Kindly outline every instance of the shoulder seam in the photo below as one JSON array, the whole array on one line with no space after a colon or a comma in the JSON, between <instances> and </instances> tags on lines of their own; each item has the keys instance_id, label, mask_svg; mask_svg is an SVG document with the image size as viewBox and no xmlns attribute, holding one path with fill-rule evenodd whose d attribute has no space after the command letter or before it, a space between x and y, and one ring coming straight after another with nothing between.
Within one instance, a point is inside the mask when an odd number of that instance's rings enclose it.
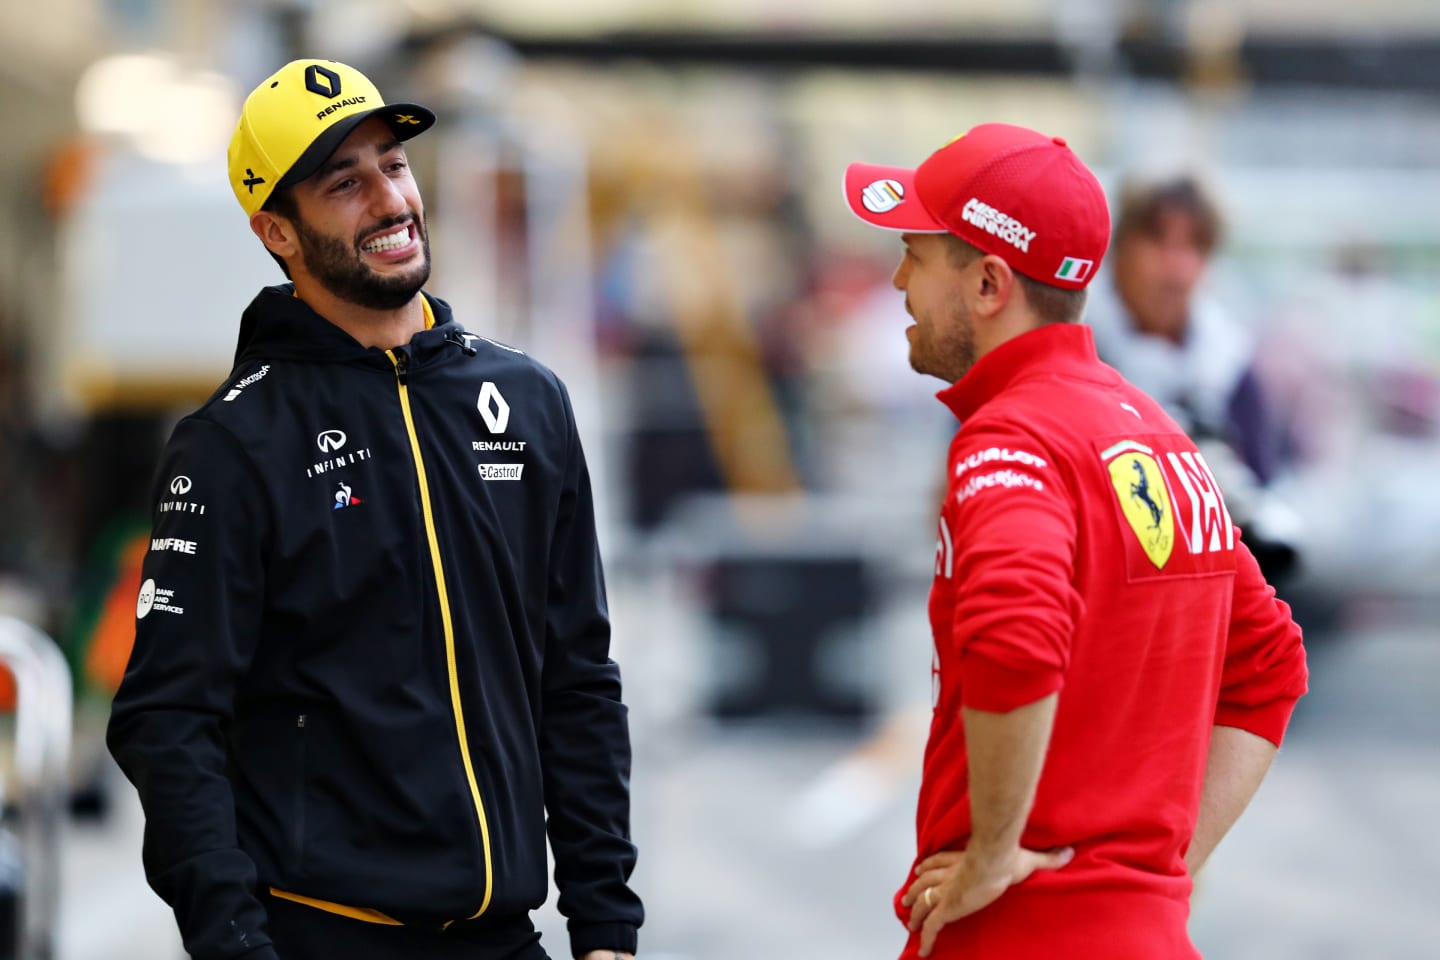
<instances>
[{"instance_id":1,"label":"shoulder seam","mask_svg":"<svg viewBox=\"0 0 1440 960\"><path fill-rule=\"evenodd\" d=\"M274 519L278 514L275 504L262 474L245 445L231 429L206 413L208 405L182 419L203 423L214 429L226 439L231 447L238 453L239 458L245 465L260 494L267 512L267 537L273 527Z\"/></svg>"}]
</instances>

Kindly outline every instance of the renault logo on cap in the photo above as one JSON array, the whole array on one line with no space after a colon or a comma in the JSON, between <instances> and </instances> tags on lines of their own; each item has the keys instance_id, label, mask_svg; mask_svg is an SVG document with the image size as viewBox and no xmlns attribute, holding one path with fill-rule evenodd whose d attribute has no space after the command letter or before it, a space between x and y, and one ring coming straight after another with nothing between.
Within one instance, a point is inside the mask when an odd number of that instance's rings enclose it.
<instances>
[{"instance_id":1,"label":"renault logo on cap","mask_svg":"<svg viewBox=\"0 0 1440 960\"><path fill-rule=\"evenodd\" d=\"M313 64L306 68L305 77L305 85L308 90L327 99L338 97L341 92L341 80L338 74L331 70L318 64Z\"/></svg>"}]
</instances>

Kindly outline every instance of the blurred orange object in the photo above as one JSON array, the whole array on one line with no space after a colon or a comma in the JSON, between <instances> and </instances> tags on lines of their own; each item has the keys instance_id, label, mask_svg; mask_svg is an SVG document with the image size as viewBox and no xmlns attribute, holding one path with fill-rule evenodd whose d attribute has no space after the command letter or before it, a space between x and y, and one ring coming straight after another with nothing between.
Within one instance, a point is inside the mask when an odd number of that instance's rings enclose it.
<instances>
[{"instance_id":1,"label":"blurred orange object","mask_svg":"<svg viewBox=\"0 0 1440 960\"><path fill-rule=\"evenodd\" d=\"M148 531L139 530L124 537L115 553L113 577L96 614L94 625L83 643L84 677L90 689L113 695L123 677L134 642L136 604L142 577L142 565L149 545ZM0 713L14 712L17 700L16 684L10 671L0 665ZM71 653L72 664L79 659L79 653Z\"/></svg>"},{"instance_id":2,"label":"blurred orange object","mask_svg":"<svg viewBox=\"0 0 1440 960\"><path fill-rule=\"evenodd\" d=\"M41 195L47 215L56 220L65 218L91 188L96 164L96 145L91 141L80 136L66 141L53 151L43 173Z\"/></svg>"},{"instance_id":3,"label":"blurred orange object","mask_svg":"<svg viewBox=\"0 0 1440 960\"><path fill-rule=\"evenodd\" d=\"M112 694L117 690L125 671L135 639L136 603L142 580L142 567L149 543L147 533L138 533L120 548L117 559L115 580L104 602L85 656L84 669L86 679L94 688Z\"/></svg>"}]
</instances>

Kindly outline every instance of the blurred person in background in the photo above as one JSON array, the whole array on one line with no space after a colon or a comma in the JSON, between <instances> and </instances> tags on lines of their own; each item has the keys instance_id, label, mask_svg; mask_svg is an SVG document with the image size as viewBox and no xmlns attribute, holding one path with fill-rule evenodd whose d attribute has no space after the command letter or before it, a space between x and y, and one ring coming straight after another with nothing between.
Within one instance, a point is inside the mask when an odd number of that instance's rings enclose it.
<instances>
[{"instance_id":1,"label":"blurred person in background","mask_svg":"<svg viewBox=\"0 0 1440 960\"><path fill-rule=\"evenodd\" d=\"M1283 466L1281 436L1256 365L1256 338L1215 300L1200 293L1200 285L1224 234L1220 205L1196 176L1184 174L1166 178L1132 178L1122 185L1107 273L1097 282L1085 314L1101 358L1162 405L1199 446L1226 493L1231 513L1270 580L1289 572L1295 561L1295 522L1286 508L1265 490Z\"/></svg>"},{"instance_id":2,"label":"blurred person in background","mask_svg":"<svg viewBox=\"0 0 1440 960\"><path fill-rule=\"evenodd\" d=\"M229 149L230 182L254 232L293 283L263 289L243 314L235 369L208 402L174 429L156 478L154 528L139 593L137 642L113 708L107 741L146 809L144 859L149 883L174 909L187 951L197 960L466 958L470 960L537 960L546 956L528 914L547 900L547 829L574 957L603 960L632 956L643 910L627 883L636 855L629 838L629 734L610 634L587 470L566 390L554 374L519 351L465 332L444 302L421 291L431 272L425 216L402 142L430 128L435 116L418 104L386 104L367 77L336 61L303 60L283 66L249 95Z\"/></svg>"},{"instance_id":3,"label":"blurred person in background","mask_svg":"<svg viewBox=\"0 0 1440 960\"><path fill-rule=\"evenodd\" d=\"M918 803L916 865L896 894L896 912L911 932L903 954L972 960L1176 960L1199 957L1186 932L1193 876L1247 805L1271 763L1307 677L1300 631L1235 532L1216 483L1190 439L1160 405L1097 359L1090 329L1079 323L1088 286L1109 240L1109 214L1099 182L1062 140L1005 124L984 124L936 152L915 170L854 163L846 173L850 209L867 223L901 233L905 251L892 280L915 323L907 330L912 368L952 384L938 395L963 423L952 443L929 608L934 642L934 708Z\"/></svg>"}]
</instances>

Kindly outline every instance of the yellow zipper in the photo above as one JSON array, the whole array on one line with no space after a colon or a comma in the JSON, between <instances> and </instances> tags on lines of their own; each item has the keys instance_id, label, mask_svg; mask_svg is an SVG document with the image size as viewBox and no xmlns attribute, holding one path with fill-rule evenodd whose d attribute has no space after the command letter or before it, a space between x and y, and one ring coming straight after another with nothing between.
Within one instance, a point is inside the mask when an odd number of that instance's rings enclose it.
<instances>
[{"instance_id":1,"label":"yellow zipper","mask_svg":"<svg viewBox=\"0 0 1440 960\"><path fill-rule=\"evenodd\" d=\"M485 870L485 893L480 907L469 919L479 918L489 907L493 891L492 868L488 825L471 758L459 689L454 633L440 550L436 532L423 459L409 401L408 388L401 370L401 363L394 350L386 350L387 355L396 369L399 396L418 478L422 509L437 590L445 640L449 686L462 760L477 815L481 833Z\"/></svg>"}]
</instances>

